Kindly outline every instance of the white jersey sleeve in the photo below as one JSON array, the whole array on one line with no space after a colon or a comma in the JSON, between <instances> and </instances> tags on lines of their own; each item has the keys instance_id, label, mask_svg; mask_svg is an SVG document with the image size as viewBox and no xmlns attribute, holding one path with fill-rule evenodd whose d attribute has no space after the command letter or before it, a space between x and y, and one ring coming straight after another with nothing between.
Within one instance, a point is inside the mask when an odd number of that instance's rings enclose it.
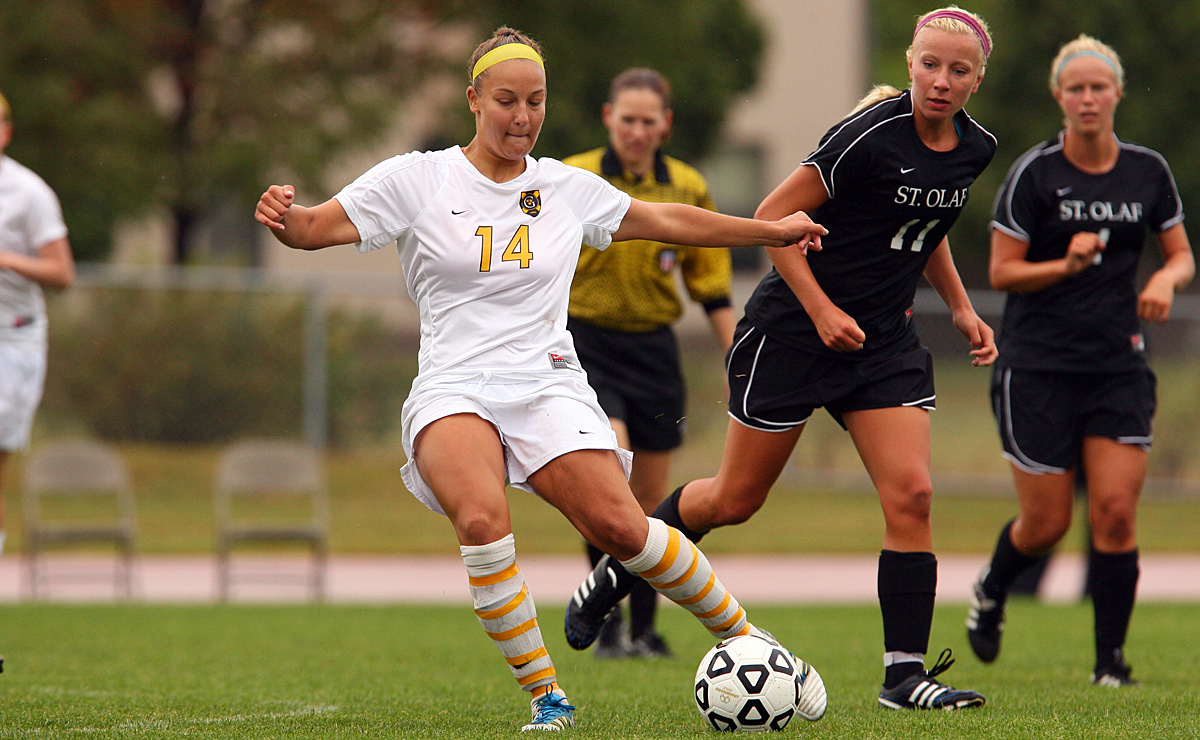
<instances>
[{"instance_id":1,"label":"white jersey sleeve","mask_svg":"<svg viewBox=\"0 0 1200 740\"><path fill-rule=\"evenodd\" d=\"M596 249L605 250L612 242L612 235L620 226L631 204L631 197L594 173L566 165L556 160L542 158L541 165L549 170L562 172L566 177L556 178L558 190L578 218L583 230L583 242Z\"/></svg>"},{"instance_id":2,"label":"white jersey sleeve","mask_svg":"<svg viewBox=\"0 0 1200 740\"><path fill-rule=\"evenodd\" d=\"M388 159L376 165L344 188L335 197L359 232L360 240L357 246L359 252L366 252L386 246L394 242L407 231L445 186L447 178L447 168L435 158L434 154L413 152Z\"/></svg>"}]
</instances>

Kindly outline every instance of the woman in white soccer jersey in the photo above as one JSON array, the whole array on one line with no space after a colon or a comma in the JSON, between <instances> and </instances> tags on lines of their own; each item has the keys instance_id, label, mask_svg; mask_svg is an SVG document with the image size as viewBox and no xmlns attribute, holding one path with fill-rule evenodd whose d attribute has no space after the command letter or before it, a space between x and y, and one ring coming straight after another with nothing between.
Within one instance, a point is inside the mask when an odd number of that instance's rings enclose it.
<instances>
[{"instance_id":1,"label":"woman in white soccer jersey","mask_svg":"<svg viewBox=\"0 0 1200 740\"><path fill-rule=\"evenodd\" d=\"M969 642L979 658L990 663L998 654L1007 593L1016 577L1060 540L1070 525L1076 472L1085 473L1093 547L1088 570L1094 609L1095 665L1092 682L1113 687L1134 683L1122 651L1134 603L1139 570L1135 531L1136 507L1146 470L1155 403L1155 378L1147 363L1140 321L1166 321L1176 292L1194 276L1194 259L1184 227L1182 204L1168 165L1158 153L1115 137L1114 113L1124 92L1123 68L1114 49L1084 34L1063 46L1051 67L1050 88L1065 116L1066 128L1054 139L1037 145L1015 162L997 196L991 243L990 280L996 289L1009 292L1000 335L1001 358L994 373L992 395L1005 455L1010 461L1021 513L1003 528L989 565L980 576L967 622ZM1165 260L1138 294L1134 282L1147 228L1154 232Z\"/></svg>"},{"instance_id":2,"label":"woman in white soccer jersey","mask_svg":"<svg viewBox=\"0 0 1200 740\"><path fill-rule=\"evenodd\" d=\"M430 508L449 517L460 542L478 618L524 689L532 693L532 721L522 729L555 730L574 725L573 711L560 687L537 624L535 608L516 562L504 483L532 490L559 509L587 539L649 579L665 596L689 609L717 638L756 631L737 602L715 578L705 557L666 525L643 514L626 481L629 463L578 365L566 323L569 286L582 241L602 249L615 240L642 238L702 246L797 245L797 251L817 247L823 230L801 213L771 223L730 217L679 204L650 204L631 199L594 174L550 160L529 157L545 117L546 79L539 47L520 33L502 27L472 55L467 100L476 120L476 137L465 147L399 156L378 164L327 202L309 209L294 204L291 186L271 186L259 201L256 216L285 245L307 250L354 242L362 252L397 242L409 293L419 307L422 334L418 374L403 410L403 444L409 459L402 472L407 487ZM815 721L825 712L825 691L817 673L801 663L806 675L801 714Z\"/></svg>"},{"instance_id":3,"label":"woman in white soccer jersey","mask_svg":"<svg viewBox=\"0 0 1200 740\"><path fill-rule=\"evenodd\" d=\"M966 201L968 188L993 157L996 140L962 110L982 79L991 41L983 20L958 8L945 8L920 17L907 56L912 89L876 88L849 117L831 128L818 147L759 207L757 217L768 218L803 208L829 229L822 251L806 255L771 253L775 269L763 279L748 303L727 361L731 418L720 468L714 478L691 481L667 498L654 514L695 540L714 528L745 521L762 506L815 408L823 405L849 432L878 491L886 524L878 574L878 590L883 620L885 678L878 702L888 708L951 709L979 706L986 700L977 692L949 687L934 679L951 664L946 653L927 671L924 664L932 622L937 573L931 530L930 424L927 411L935 405L931 358L912 326L911 304L922 273L950 307L954 324L970 342L974 365L991 365L997 353L991 329L976 315L953 264L946 236ZM603 561L568 606L568 640L578 647L591 638L595 619L632 579Z\"/></svg>"}]
</instances>

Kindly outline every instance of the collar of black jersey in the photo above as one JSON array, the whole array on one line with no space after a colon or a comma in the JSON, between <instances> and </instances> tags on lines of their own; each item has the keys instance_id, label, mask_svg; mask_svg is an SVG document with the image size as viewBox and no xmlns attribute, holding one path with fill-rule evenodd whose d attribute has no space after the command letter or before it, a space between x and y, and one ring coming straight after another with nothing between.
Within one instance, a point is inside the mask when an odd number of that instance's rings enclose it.
<instances>
[{"instance_id":1,"label":"collar of black jersey","mask_svg":"<svg viewBox=\"0 0 1200 740\"><path fill-rule=\"evenodd\" d=\"M619 177L624 174L624 169L613 149L610 145L606 149L601 161L601 174L609 178ZM672 181L661 149L655 151L654 169L655 180L659 183L668 184Z\"/></svg>"}]
</instances>

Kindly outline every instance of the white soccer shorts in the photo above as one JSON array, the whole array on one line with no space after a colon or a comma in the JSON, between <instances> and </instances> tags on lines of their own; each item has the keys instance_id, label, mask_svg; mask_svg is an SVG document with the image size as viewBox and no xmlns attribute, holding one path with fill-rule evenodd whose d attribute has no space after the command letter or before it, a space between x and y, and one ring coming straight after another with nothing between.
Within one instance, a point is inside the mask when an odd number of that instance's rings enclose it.
<instances>
[{"instance_id":1,"label":"white soccer shorts","mask_svg":"<svg viewBox=\"0 0 1200 740\"><path fill-rule=\"evenodd\" d=\"M27 447L35 415L42 396L46 369L46 346L40 342L22 342L0 343L0 450L13 451Z\"/></svg>"},{"instance_id":2,"label":"white soccer shorts","mask_svg":"<svg viewBox=\"0 0 1200 740\"><path fill-rule=\"evenodd\" d=\"M481 376L466 381L449 384L428 384L414 391L404 404L402 442L408 461L400 470L404 483L413 495L435 513L446 514L420 475L412 444L423 427L441 418L458 413L473 413L495 425L504 447L507 480L511 486L535 493L527 479L551 460L569 452L585 449L607 449L617 453L627 478L631 469L633 453L620 448L616 436L593 391L582 376L531 380Z\"/></svg>"}]
</instances>

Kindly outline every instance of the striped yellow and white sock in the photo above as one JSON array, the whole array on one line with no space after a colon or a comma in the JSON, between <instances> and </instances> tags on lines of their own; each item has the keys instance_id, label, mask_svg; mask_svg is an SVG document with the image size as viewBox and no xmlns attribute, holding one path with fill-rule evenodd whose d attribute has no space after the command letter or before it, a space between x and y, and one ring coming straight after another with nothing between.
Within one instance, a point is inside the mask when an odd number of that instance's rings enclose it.
<instances>
[{"instance_id":1,"label":"striped yellow and white sock","mask_svg":"<svg viewBox=\"0 0 1200 740\"><path fill-rule=\"evenodd\" d=\"M637 556L621 563L626 569L642 577L662 595L694 614L709 631L719 639L750 633L753 629L747 620L745 611L715 576L709 562L702 552L676 529L655 518L648 518L650 529L646 544Z\"/></svg>"},{"instance_id":2,"label":"striped yellow and white sock","mask_svg":"<svg viewBox=\"0 0 1200 740\"><path fill-rule=\"evenodd\" d=\"M539 628L533 599L516 564L515 539L511 533L500 540L483 546L459 546L467 569L475 612L483 628L492 639L509 665L514 677L523 689L536 695L556 685L556 673Z\"/></svg>"}]
</instances>

